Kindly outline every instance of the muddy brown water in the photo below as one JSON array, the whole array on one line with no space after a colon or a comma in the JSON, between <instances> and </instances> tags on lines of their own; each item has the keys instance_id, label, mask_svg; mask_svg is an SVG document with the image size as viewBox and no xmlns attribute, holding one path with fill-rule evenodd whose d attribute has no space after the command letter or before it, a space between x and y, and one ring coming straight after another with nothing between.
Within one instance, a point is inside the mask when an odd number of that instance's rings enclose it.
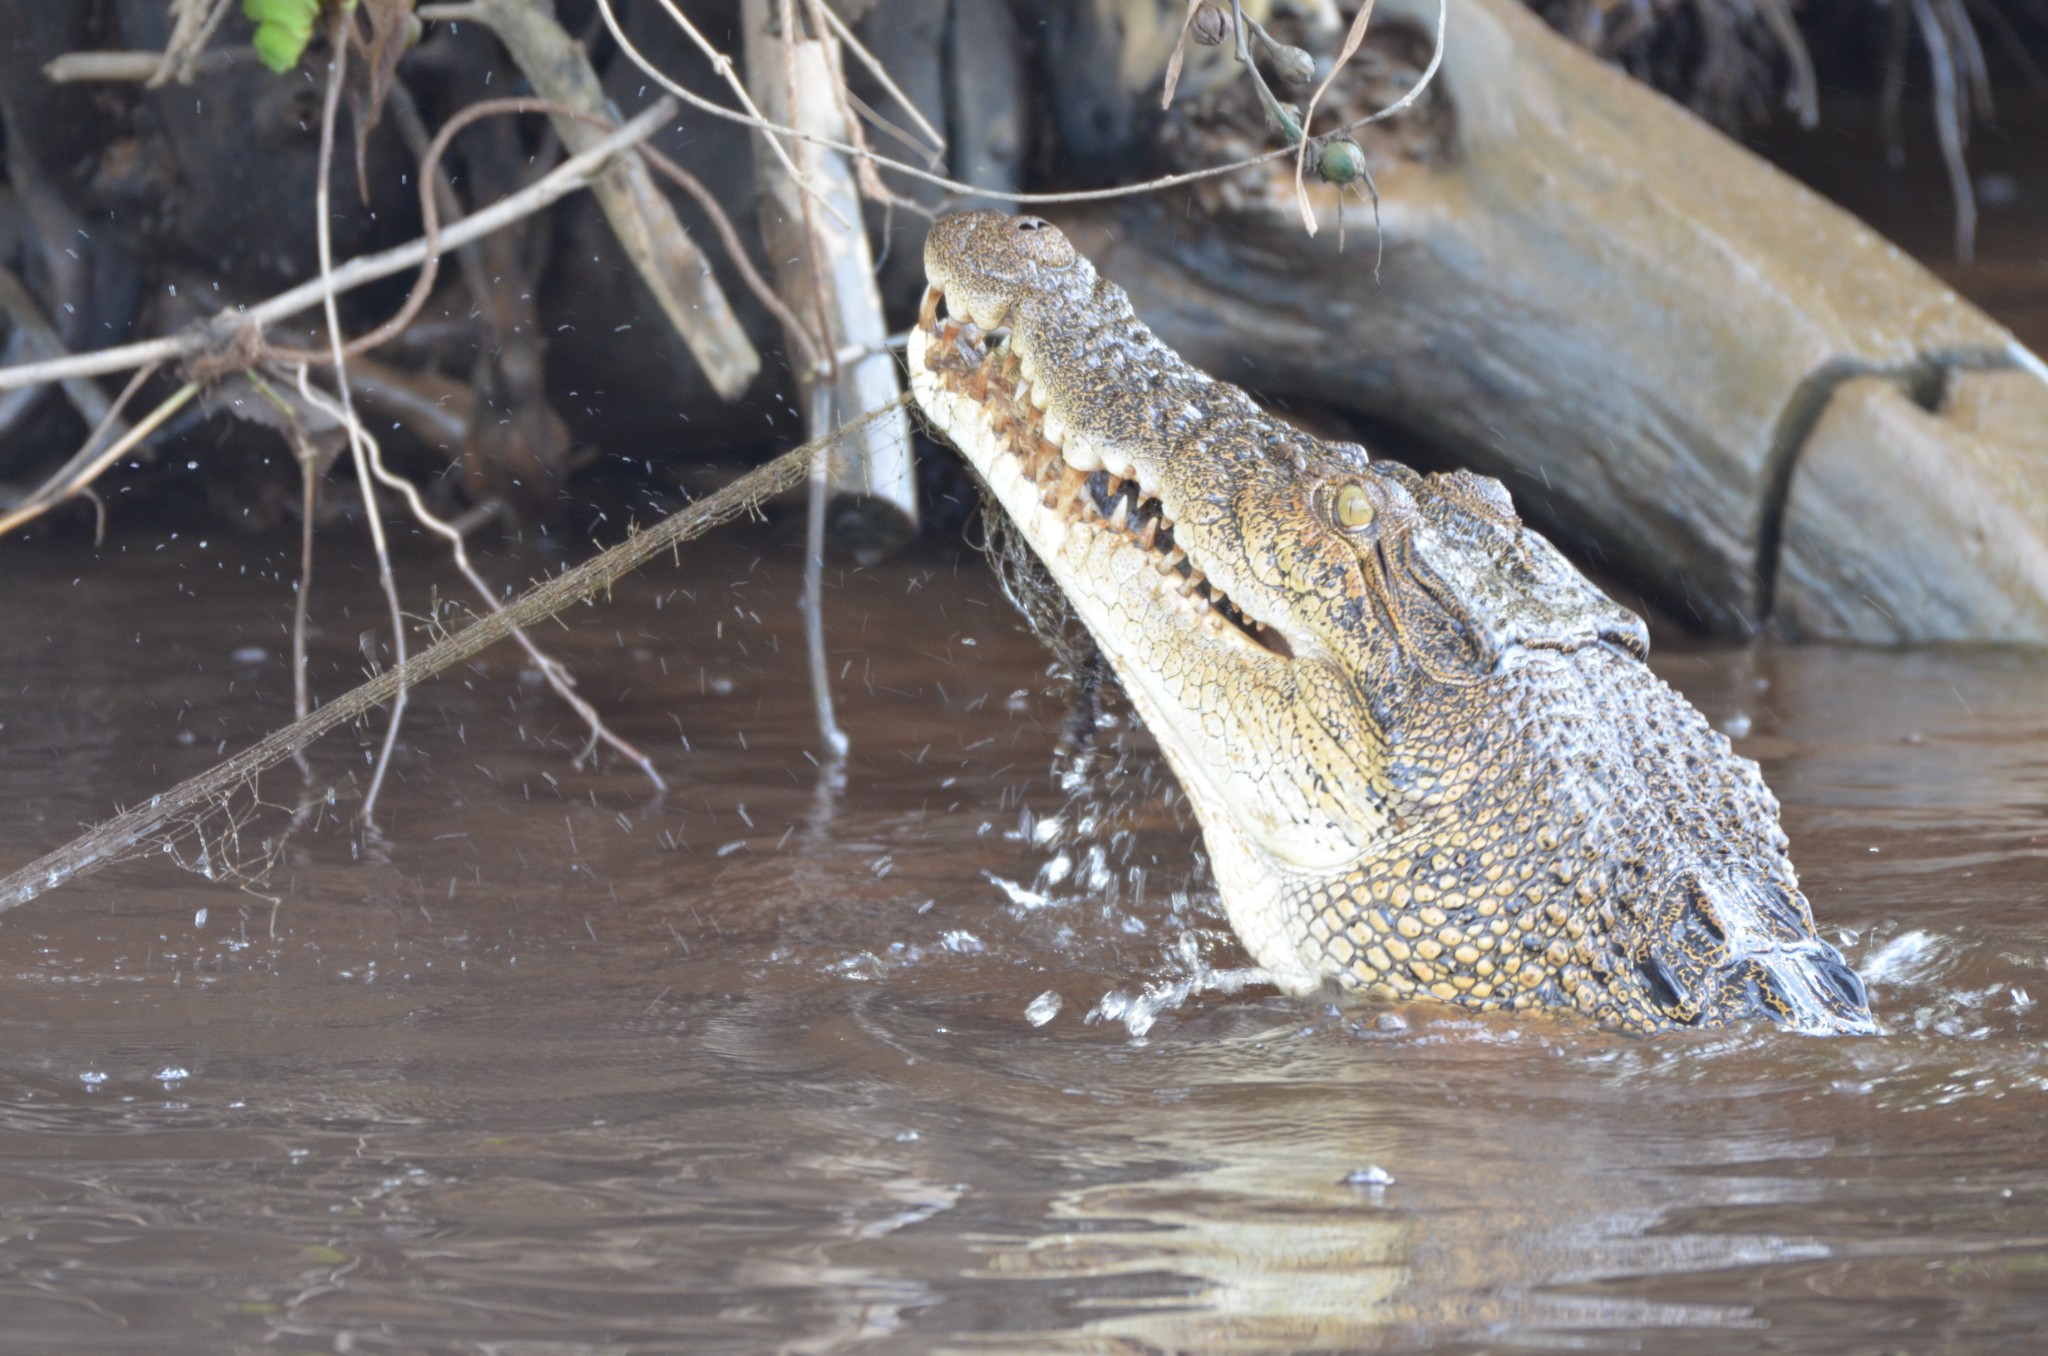
<instances>
[{"instance_id":1,"label":"muddy brown water","mask_svg":"<svg viewBox=\"0 0 2048 1356\"><path fill-rule=\"evenodd\" d=\"M1628 1040L1577 1025L1287 1000L1243 976L1164 770L1136 737L1090 785L1064 786L1052 764L1063 708L976 560L934 556L834 578L832 664L855 752L840 779L820 773L800 659L793 552L744 526L648 570L550 636L618 726L654 751L673 784L660 798L628 767L573 768L576 727L505 651L418 691L375 837L348 823L375 729L318 748L313 789L337 788L255 883L212 882L158 855L115 867L0 918L0 1347L8 1351L537 1352L1071 1350L2039 1351L2048 1306L2048 664L2023 653L1667 650L1658 667L1766 767L1821 922L1868 978L1886 1037L1820 1041L1754 1029ZM8 869L286 719L290 555L185 538L8 550L0 675L0 775ZM375 597L337 539L321 584L315 683L330 697L358 676ZM288 814L269 809L206 865L252 869ZM289 768L260 787L274 807L300 798Z\"/></svg>"}]
</instances>

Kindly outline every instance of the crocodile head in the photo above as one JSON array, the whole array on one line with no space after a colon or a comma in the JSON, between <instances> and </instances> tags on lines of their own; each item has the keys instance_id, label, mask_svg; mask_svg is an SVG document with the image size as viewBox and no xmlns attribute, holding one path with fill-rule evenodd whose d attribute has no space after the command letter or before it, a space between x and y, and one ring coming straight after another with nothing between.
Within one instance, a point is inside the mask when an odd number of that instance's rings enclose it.
<instances>
[{"instance_id":1,"label":"crocodile head","mask_svg":"<svg viewBox=\"0 0 2048 1356\"><path fill-rule=\"evenodd\" d=\"M1768 791L1752 763L1646 667L1647 631L1519 520L1500 483L1464 472L1427 476L1294 430L1167 350L1056 227L1037 219L971 211L940 220L925 249L930 286L909 350L914 395L933 423L966 455L1110 659L1197 812L1228 918L1251 954L1290 993L1324 985L1487 1008L1571 1007L1623 1029L1651 1030L1764 1016L1805 1032L1875 1031L1860 982L1816 932Z\"/></svg>"}]
</instances>

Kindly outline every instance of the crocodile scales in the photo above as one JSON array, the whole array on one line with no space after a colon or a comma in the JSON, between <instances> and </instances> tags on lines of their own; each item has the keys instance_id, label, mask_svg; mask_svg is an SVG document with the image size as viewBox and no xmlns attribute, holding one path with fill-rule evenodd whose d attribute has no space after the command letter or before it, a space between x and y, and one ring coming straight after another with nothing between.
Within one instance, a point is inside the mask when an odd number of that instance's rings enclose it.
<instances>
[{"instance_id":1,"label":"crocodile scales","mask_svg":"<svg viewBox=\"0 0 2048 1356\"><path fill-rule=\"evenodd\" d=\"M1350 444L1321 441L1265 414L1242 391L1193 369L1155 337L1055 226L1037 218L968 211L938 221L925 247L929 288L908 348L914 396L933 424L967 457L1108 657L1195 808L1227 915L1243 945L1284 991L1306 995L1327 985L1397 999L1431 998L1476 1009L1569 1008L1622 1030L1651 1031L1763 1017L1814 1034L1876 1031L1860 981L1816 931L1760 771L1646 666L1647 629L1521 522L1500 482L1461 471L1425 476Z\"/></svg>"}]
</instances>

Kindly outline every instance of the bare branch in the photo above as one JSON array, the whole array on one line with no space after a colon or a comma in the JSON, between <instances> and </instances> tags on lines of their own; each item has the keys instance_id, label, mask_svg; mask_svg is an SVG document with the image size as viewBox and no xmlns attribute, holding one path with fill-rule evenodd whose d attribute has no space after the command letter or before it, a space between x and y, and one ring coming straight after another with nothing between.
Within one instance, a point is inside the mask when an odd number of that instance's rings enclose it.
<instances>
[{"instance_id":1,"label":"bare branch","mask_svg":"<svg viewBox=\"0 0 2048 1356\"><path fill-rule=\"evenodd\" d=\"M1014 192L965 183L839 140L814 134L722 106L690 91L653 65L622 30L608 0L597 0L601 15L622 51L652 80L675 97L701 112L781 137L794 138L845 154L869 159L878 167L940 188L959 196L1020 204L1047 204L1112 200L1149 193L1238 172L1296 154L1292 145L1224 164L1159 177L1133 184L1102 189L1064 192ZM1433 78L1441 62L1447 18L1447 0L1440 4L1435 56L1413 89L1395 104L1336 129L1338 133L1349 132L1396 115L1411 105ZM729 70L730 62L720 54L716 57ZM672 9L673 0L661 0Z\"/></svg>"},{"instance_id":2,"label":"bare branch","mask_svg":"<svg viewBox=\"0 0 2048 1356\"><path fill-rule=\"evenodd\" d=\"M153 81L163 67L163 52L144 51L83 51L60 54L44 65L43 76L56 84L97 82L140 83ZM257 56L251 46L207 50L188 66L190 75L212 74L245 61L254 62Z\"/></svg>"},{"instance_id":3,"label":"bare branch","mask_svg":"<svg viewBox=\"0 0 2048 1356\"><path fill-rule=\"evenodd\" d=\"M0 390L126 370L153 361L175 360L219 344L246 326L271 324L321 303L325 294L321 279L312 280L247 309L227 312L204 325L160 338L65 358L0 368ZM642 141L672 118L678 109L672 99L662 99L589 149L567 160L532 185L458 221L440 234L443 253L529 216L588 184L620 150ZM371 255L361 256L333 270L332 285L337 294L423 264L428 252L424 238Z\"/></svg>"},{"instance_id":4,"label":"bare branch","mask_svg":"<svg viewBox=\"0 0 2048 1356\"><path fill-rule=\"evenodd\" d=\"M330 23L330 53L327 88L324 94L315 195L316 239L325 314L342 413L346 421L350 450L390 618L394 661L402 667L407 657L407 640L399 598L360 424L355 418L346 372L333 269L331 231L331 173L336 119L347 67L346 13L337 11ZM391 761L407 703L407 689L401 688L394 694L390 718L361 809L362 820L373 824L376 802Z\"/></svg>"},{"instance_id":5,"label":"bare branch","mask_svg":"<svg viewBox=\"0 0 2048 1356\"><path fill-rule=\"evenodd\" d=\"M516 628L530 627L603 590L646 561L749 511L800 481L813 463L841 440L902 409L904 396L784 455L592 559L528 590L520 598L315 710L311 714L201 774L100 825L0 880L0 913L12 909L65 882L129 855L144 843L189 818L213 800L251 782L258 774L410 687L507 639Z\"/></svg>"}]
</instances>

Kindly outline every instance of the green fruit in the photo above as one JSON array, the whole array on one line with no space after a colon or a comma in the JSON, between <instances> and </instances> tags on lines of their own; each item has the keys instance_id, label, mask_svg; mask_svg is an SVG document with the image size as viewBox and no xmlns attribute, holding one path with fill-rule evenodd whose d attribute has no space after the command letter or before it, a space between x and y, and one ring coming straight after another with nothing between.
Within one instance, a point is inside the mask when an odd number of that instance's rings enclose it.
<instances>
[{"instance_id":1,"label":"green fruit","mask_svg":"<svg viewBox=\"0 0 2048 1356\"><path fill-rule=\"evenodd\" d=\"M1326 182L1341 186L1352 184L1365 177L1367 169L1363 151L1356 142L1348 138L1329 140L1323 145L1317 160L1317 169L1321 178Z\"/></svg>"}]
</instances>

